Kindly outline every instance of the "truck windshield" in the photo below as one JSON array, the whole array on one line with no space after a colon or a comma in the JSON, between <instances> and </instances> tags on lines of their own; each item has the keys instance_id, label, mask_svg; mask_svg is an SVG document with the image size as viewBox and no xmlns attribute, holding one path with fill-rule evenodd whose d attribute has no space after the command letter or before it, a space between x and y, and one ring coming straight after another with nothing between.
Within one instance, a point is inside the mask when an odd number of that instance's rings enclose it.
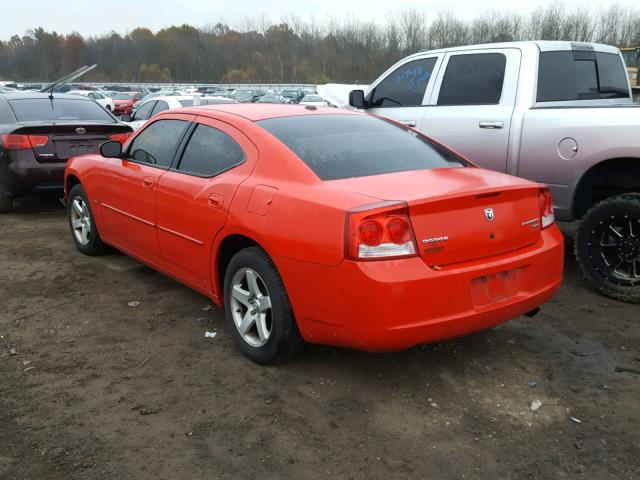
<instances>
[{"instance_id":1,"label":"truck windshield","mask_svg":"<svg viewBox=\"0 0 640 480\"><path fill-rule=\"evenodd\" d=\"M90 100L80 99L73 99L55 98L51 100L48 98L27 98L8 101L18 122L39 121L72 121L76 120L93 121L97 121L115 123L115 119L104 109L98 104Z\"/></svg>"},{"instance_id":2,"label":"truck windshield","mask_svg":"<svg viewBox=\"0 0 640 480\"><path fill-rule=\"evenodd\" d=\"M538 75L537 102L546 102L630 98L627 74L619 55L611 53L592 52L554 51L552 52L541 52Z\"/></svg>"},{"instance_id":3,"label":"truck windshield","mask_svg":"<svg viewBox=\"0 0 640 480\"><path fill-rule=\"evenodd\" d=\"M322 180L333 180L409 171L442 168L462 167L466 165L465 161L450 151L412 130L406 129L382 119L366 115L328 114L324 115L305 115L273 118L256 122L277 138L291 150Z\"/></svg>"}]
</instances>

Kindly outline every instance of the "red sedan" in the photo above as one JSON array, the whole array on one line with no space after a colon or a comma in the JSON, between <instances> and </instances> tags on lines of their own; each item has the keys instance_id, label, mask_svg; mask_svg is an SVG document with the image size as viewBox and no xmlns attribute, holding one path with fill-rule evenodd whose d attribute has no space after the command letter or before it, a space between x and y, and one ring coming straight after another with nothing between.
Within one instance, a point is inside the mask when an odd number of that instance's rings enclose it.
<instances>
[{"instance_id":1,"label":"red sedan","mask_svg":"<svg viewBox=\"0 0 640 480\"><path fill-rule=\"evenodd\" d=\"M529 313L552 298L561 282L563 270L563 239L555 224L549 191L539 184L478 168L445 147L406 127L361 113L314 107L245 104L204 106L167 111L155 116L123 146L112 141L101 145L101 154L76 157L67 163L65 184L73 242L82 253L93 256L111 245L224 305L231 332L242 351L255 362L266 363L289 357L304 341L374 351L396 350L471 333Z\"/></svg>"},{"instance_id":2,"label":"red sedan","mask_svg":"<svg viewBox=\"0 0 640 480\"><path fill-rule=\"evenodd\" d=\"M123 93L117 94L112 97L114 104L113 114L116 115L131 114L133 110L133 106L136 102L140 100L141 96L139 92L125 92Z\"/></svg>"}]
</instances>

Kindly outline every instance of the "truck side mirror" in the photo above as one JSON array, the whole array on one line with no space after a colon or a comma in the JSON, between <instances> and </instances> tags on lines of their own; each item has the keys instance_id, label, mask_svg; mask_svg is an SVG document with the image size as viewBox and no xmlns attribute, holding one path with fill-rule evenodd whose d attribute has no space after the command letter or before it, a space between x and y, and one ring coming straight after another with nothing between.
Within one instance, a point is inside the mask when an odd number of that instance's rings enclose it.
<instances>
[{"instance_id":1,"label":"truck side mirror","mask_svg":"<svg viewBox=\"0 0 640 480\"><path fill-rule=\"evenodd\" d=\"M352 90L349 94L349 105L358 109L362 109L366 108L366 103L364 97L364 90Z\"/></svg>"},{"instance_id":2,"label":"truck side mirror","mask_svg":"<svg viewBox=\"0 0 640 480\"><path fill-rule=\"evenodd\" d=\"M108 158L119 158L122 153L122 144L117 141L108 141L100 145L100 153L103 157Z\"/></svg>"}]
</instances>

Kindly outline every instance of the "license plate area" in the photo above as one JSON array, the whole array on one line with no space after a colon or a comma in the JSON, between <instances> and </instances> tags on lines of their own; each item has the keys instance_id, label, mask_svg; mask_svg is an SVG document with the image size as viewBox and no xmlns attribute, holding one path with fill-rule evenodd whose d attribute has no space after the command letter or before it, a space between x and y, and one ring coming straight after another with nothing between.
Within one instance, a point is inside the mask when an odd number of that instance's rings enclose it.
<instances>
[{"instance_id":1,"label":"license plate area","mask_svg":"<svg viewBox=\"0 0 640 480\"><path fill-rule=\"evenodd\" d=\"M518 268L504 271L489 275L478 277L471 281L472 300L476 308L506 301L515 297L525 291L526 275L528 271L528 266Z\"/></svg>"},{"instance_id":2,"label":"license plate area","mask_svg":"<svg viewBox=\"0 0 640 480\"><path fill-rule=\"evenodd\" d=\"M54 142L57 158L65 160L74 156L97 153L101 143L107 141L107 136L94 136L89 138L58 139L54 139Z\"/></svg>"}]
</instances>

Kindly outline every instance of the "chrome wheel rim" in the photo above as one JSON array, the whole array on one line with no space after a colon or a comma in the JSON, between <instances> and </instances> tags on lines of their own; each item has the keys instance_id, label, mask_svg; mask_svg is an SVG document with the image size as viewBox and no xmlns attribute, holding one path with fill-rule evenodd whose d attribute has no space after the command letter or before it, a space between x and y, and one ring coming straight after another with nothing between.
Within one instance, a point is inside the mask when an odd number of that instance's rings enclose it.
<instances>
[{"instance_id":1,"label":"chrome wheel rim","mask_svg":"<svg viewBox=\"0 0 640 480\"><path fill-rule=\"evenodd\" d=\"M70 216L72 229L75 237L78 243L84 246L90 242L91 236L91 220L89 211L87 205L82 197L75 197L72 201L70 207Z\"/></svg>"},{"instance_id":2,"label":"chrome wheel rim","mask_svg":"<svg viewBox=\"0 0 640 480\"><path fill-rule=\"evenodd\" d=\"M272 332L272 312L270 296L265 283L257 272L250 268L242 268L237 271L232 279L229 298L234 324L238 332L245 342L253 347L261 347L267 343Z\"/></svg>"},{"instance_id":3,"label":"chrome wheel rim","mask_svg":"<svg viewBox=\"0 0 640 480\"><path fill-rule=\"evenodd\" d=\"M591 232L591 240L589 244L590 254L595 267L600 270L613 282L622 286L634 286L640 282L640 218L631 218L628 214L619 216L612 216L606 221L601 221L597 227Z\"/></svg>"}]
</instances>

